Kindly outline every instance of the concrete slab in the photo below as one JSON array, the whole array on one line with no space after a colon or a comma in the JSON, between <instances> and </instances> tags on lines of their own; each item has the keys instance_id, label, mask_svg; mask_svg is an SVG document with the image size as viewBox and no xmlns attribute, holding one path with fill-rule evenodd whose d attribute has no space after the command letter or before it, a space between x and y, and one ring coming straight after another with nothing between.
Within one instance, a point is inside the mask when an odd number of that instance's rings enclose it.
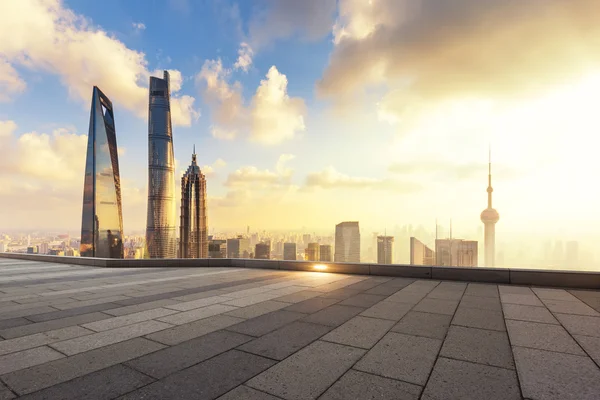
<instances>
[{"instance_id":1,"label":"concrete slab","mask_svg":"<svg viewBox=\"0 0 600 400\"><path fill-rule=\"evenodd\" d=\"M600 337L600 317L584 316L565 314L557 314L555 316L564 327L573 335L582 335L587 336Z\"/></svg>"},{"instance_id":2,"label":"concrete slab","mask_svg":"<svg viewBox=\"0 0 600 400\"><path fill-rule=\"evenodd\" d=\"M360 315L362 316L374 318L386 319L394 321L398 321L412 308L412 304L403 303L389 302L384 300L378 303L364 311Z\"/></svg>"},{"instance_id":3,"label":"concrete slab","mask_svg":"<svg viewBox=\"0 0 600 400\"><path fill-rule=\"evenodd\" d=\"M449 315L453 315L458 305L458 300L443 300L428 298L423 298L413 309L414 311L440 314Z\"/></svg>"},{"instance_id":4,"label":"concrete slab","mask_svg":"<svg viewBox=\"0 0 600 400\"><path fill-rule=\"evenodd\" d=\"M0 341L0 355L7 354L36 347L41 346L60 341L77 337L94 333L94 332L78 326L75 326L51 331L49 331L27 336L6 340Z\"/></svg>"},{"instance_id":5,"label":"concrete slab","mask_svg":"<svg viewBox=\"0 0 600 400\"><path fill-rule=\"evenodd\" d=\"M452 321L452 325L457 325L476 328L504 331L506 330L502 313L494 312L489 310L461 307L456 312Z\"/></svg>"},{"instance_id":6,"label":"concrete slab","mask_svg":"<svg viewBox=\"0 0 600 400\"><path fill-rule=\"evenodd\" d=\"M167 323L176 325L180 325L217 315L230 311L237 309L237 307L229 306L221 304L216 304L184 312L174 314L164 317L158 318L158 321L166 322Z\"/></svg>"},{"instance_id":7,"label":"concrete slab","mask_svg":"<svg viewBox=\"0 0 600 400\"><path fill-rule=\"evenodd\" d=\"M395 323L394 321L356 316L334 330L324 336L322 340L366 349L370 349L388 332Z\"/></svg>"},{"instance_id":8,"label":"concrete slab","mask_svg":"<svg viewBox=\"0 0 600 400\"><path fill-rule=\"evenodd\" d=\"M524 305L537 306L543 306L539 299L535 295L531 294L505 294L501 293L501 299L502 303L507 303Z\"/></svg>"},{"instance_id":9,"label":"concrete slab","mask_svg":"<svg viewBox=\"0 0 600 400\"><path fill-rule=\"evenodd\" d=\"M459 306L460 307L476 308L485 310L489 310L497 312L501 312L502 308L499 298L491 297L483 297L467 295L464 295L461 300Z\"/></svg>"},{"instance_id":10,"label":"concrete slab","mask_svg":"<svg viewBox=\"0 0 600 400\"><path fill-rule=\"evenodd\" d=\"M224 314L224 315L236 317L238 318L249 319L288 307L289 303L282 302L278 301L273 301L269 300L264 302L259 303L249 306L230 311Z\"/></svg>"},{"instance_id":11,"label":"concrete slab","mask_svg":"<svg viewBox=\"0 0 600 400\"><path fill-rule=\"evenodd\" d=\"M447 315L439 314L424 313L411 311L396 324L391 330L394 332L402 333L410 335L422 336L437 339L444 339L451 323L452 317Z\"/></svg>"},{"instance_id":12,"label":"concrete slab","mask_svg":"<svg viewBox=\"0 0 600 400\"><path fill-rule=\"evenodd\" d=\"M6 339L8 339L35 334L46 331L58 329L71 326L78 325L110 318L109 315L98 312L87 314L53 320L5 329L0 331L0 335Z\"/></svg>"},{"instance_id":13,"label":"concrete slab","mask_svg":"<svg viewBox=\"0 0 600 400\"><path fill-rule=\"evenodd\" d=\"M506 303L503 306L504 315L506 319L518 320L551 324L559 324L552 314L544 307L528 306L524 305L510 304Z\"/></svg>"},{"instance_id":14,"label":"concrete slab","mask_svg":"<svg viewBox=\"0 0 600 400\"><path fill-rule=\"evenodd\" d=\"M584 350L587 354L590 357L600 366L600 338L596 337L585 336L579 335L575 335L574 338Z\"/></svg>"},{"instance_id":15,"label":"concrete slab","mask_svg":"<svg viewBox=\"0 0 600 400\"><path fill-rule=\"evenodd\" d=\"M21 351L5 355L0 357L0 375L6 374L11 372L16 371L37 365L46 363L57 359L64 358L64 355L46 346L43 346L35 348Z\"/></svg>"},{"instance_id":16,"label":"concrete slab","mask_svg":"<svg viewBox=\"0 0 600 400\"><path fill-rule=\"evenodd\" d=\"M217 315L211 317L178 326L147 335L146 337L154 341L168 345L175 345L228 327L244 321L244 319L223 315Z\"/></svg>"},{"instance_id":17,"label":"concrete slab","mask_svg":"<svg viewBox=\"0 0 600 400\"><path fill-rule=\"evenodd\" d=\"M586 355L580 347L562 326L532 322L507 320L506 323L512 346L519 346L551 351L568 353L578 355Z\"/></svg>"},{"instance_id":18,"label":"concrete slab","mask_svg":"<svg viewBox=\"0 0 600 400\"><path fill-rule=\"evenodd\" d=\"M149 310L130 314L128 314L123 316L110 318L81 325L85 328L98 332L106 331L125 326L158 318L177 313L177 311L164 308L157 308Z\"/></svg>"},{"instance_id":19,"label":"concrete slab","mask_svg":"<svg viewBox=\"0 0 600 400\"><path fill-rule=\"evenodd\" d=\"M288 400L296 400L315 399L320 395L344 374L366 351L329 342L317 341L279 363L246 383L249 386Z\"/></svg>"},{"instance_id":20,"label":"concrete slab","mask_svg":"<svg viewBox=\"0 0 600 400\"><path fill-rule=\"evenodd\" d=\"M577 299L575 301L553 300L542 300L544 304L551 312L556 313L568 314L583 315L593 316L600 317L600 313L595 310Z\"/></svg>"},{"instance_id":21,"label":"concrete slab","mask_svg":"<svg viewBox=\"0 0 600 400\"><path fill-rule=\"evenodd\" d=\"M531 288L539 298L543 300L551 300L572 301L577 301L578 299L567 291L563 289L536 288Z\"/></svg>"},{"instance_id":22,"label":"concrete slab","mask_svg":"<svg viewBox=\"0 0 600 400\"><path fill-rule=\"evenodd\" d=\"M307 300L296 303L292 305L288 305L285 309L286 311L290 311L311 314L319 311L332 305L340 302L340 300L335 298L331 298L315 297Z\"/></svg>"},{"instance_id":23,"label":"concrete slab","mask_svg":"<svg viewBox=\"0 0 600 400\"><path fill-rule=\"evenodd\" d=\"M227 330L257 337L264 335L299 319L306 316L305 314L294 312L280 310L269 313L250 320L245 321L227 328Z\"/></svg>"},{"instance_id":24,"label":"concrete slab","mask_svg":"<svg viewBox=\"0 0 600 400\"><path fill-rule=\"evenodd\" d=\"M440 348L442 340L413 336L390 332L375 346L355 365L353 369L407 382L424 386L428 378Z\"/></svg>"},{"instance_id":25,"label":"concrete slab","mask_svg":"<svg viewBox=\"0 0 600 400\"><path fill-rule=\"evenodd\" d=\"M341 305L367 308L373 306L381 301L386 298L386 296L367 294L362 293L351 297L344 300L339 303Z\"/></svg>"},{"instance_id":26,"label":"concrete slab","mask_svg":"<svg viewBox=\"0 0 600 400\"><path fill-rule=\"evenodd\" d=\"M241 385L223 395L216 400L237 400L241 399L248 400L279 400L279 398L257 390L244 385Z\"/></svg>"},{"instance_id":27,"label":"concrete slab","mask_svg":"<svg viewBox=\"0 0 600 400\"><path fill-rule=\"evenodd\" d=\"M342 324L363 311L364 311L364 308L346 306L335 304L333 305L306 317L301 321L306 322L324 325L332 327L336 327Z\"/></svg>"},{"instance_id":28,"label":"concrete slab","mask_svg":"<svg viewBox=\"0 0 600 400\"><path fill-rule=\"evenodd\" d=\"M318 399L321 400L335 400L358 399L384 399L407 400L418 400L421 391L421 387L407 383L353 370L350 370L345 374L330 388Z\"/></svg>"},{"instance_id":29,"label":"concrete slab","mask_svg":"<svg viewBox=\"0 0 600 400\"><path fill-rule=\"evenodd\" d=\"M510 369L514 369L513 357L508 337L505 332L499 332L495 331L457 326L451 326L441 349L440 356L460 360Z\"/></svg>"},{"instance_id":30,"label":"concrete slab","mask_svg":"<svg viewBox=\"0 0 600 400\"><path fill-rule=\"evenodd\" d=\"M485 284L469 283L465 291L464 295L480 297L488 297L499 298L499 294L497 285Z\"/></svg>"}]
</instances>

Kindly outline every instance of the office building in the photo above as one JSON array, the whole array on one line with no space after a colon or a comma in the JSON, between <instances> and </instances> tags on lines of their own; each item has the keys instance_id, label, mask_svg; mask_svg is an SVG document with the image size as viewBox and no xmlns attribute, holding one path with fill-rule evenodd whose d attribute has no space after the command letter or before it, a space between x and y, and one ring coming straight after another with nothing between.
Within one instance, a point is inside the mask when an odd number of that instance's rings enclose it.
<instances>
[{"instance_id":1,"label":"office building","mask_svg":"<svg viewBox=\"0 0 600 400\"><path fill-rule=\"evenodd\" d=\"M330 245L320 245L320 250L319 248L320 256L319 261L326 262L332 262L332 246Z\"/></svg>"},{"instance_id":2,"label":"office building","mask_svg":"<svg viewBox=\"0 0 600 400\"><path fill-rule=\"evenodd\" d=\"M241 236L236 237L238 238L227 239L226 250L227 248L227 258L248 258L250 253L250 240Z\"/></svg>"},{"instance_id":3,"label":"office building","mask_svg":"<svg viewBox=\"0 0 600 400\"><path fill-rule=\"evenodd\" d=\"M320 247L318 243L309 243L306 249L305 250L305 260L308 261L320 261Z\"/></svg>"},{"instance_id":4,"label":"office building","mask_svg":"<svg viewBox=\"0 0 600 400\"><path fill-rule=\"evenodd\" d=\"M208 240L206 192L206 180L204 175L197 164L197 158L194 146L194 151L192 157L192 162L183 176L181 182L181 201L180 224L180 258L208 258Z\"/></svg>"},{"instance_id":5,"label":"office building","mask_svg":"<svg viewBox=\"0 0 600 400\"><path fill-rule=\"evenodd\" d=\"M27 249L27 254L38 254L38 246L34 245L35 246L28 246Z\"/></svg>"},{"instance_id":6,"label":"office building","mask_svg":"<svg viewBox=\"0 0 600 400\"><path fill-rule=\"evenodd\" d=\"M47 242L44 242L40 244L38 248L39 252L39 254L46 254L48 253L49 245Z\"/></svg>"},{"instance_id":7,"label":"office building","mask_svg":"<svg viewBox=\"0 0 600 400\"><path fill-rule=\"evenodd\" d=\"M148 174L148 199L146 237L147 257L152 258L175 258L177 254L176 227L175 174L170 105L169 73L165 70L163 79L155 77L150 77L149 89L148 144L149 169Z\"/></svg>"},{"instance_id":8,"label":"office building","mask_svg":"<svg viewBox=\"0 0 600 400\"><path fill-rule=\"evenodd\" d=\"M414 237L410 237L410 265L422 265L431 266L435 265L436 261L435 256L435 252L420 241Z\"/></svg>"},{"instance_id":9,"label":"office building","mask_svg":"<svg viewBox=\"0 0 600 400\"><path fill-rule=\"evenodd\" d=\"M499 220L499 213L492 206L492 196L493 190L492 186L491 163L491 150L490 152L488 170L488 186L487 190L488 196L488 206L481 214L481 220L484 225L484 266L489 267L495 267L495 225Z\"/></svg>"},{"instance_id":10,"label":"office building","mask_svg":"<svg viewBox=\"0 0 600 400\"><path fill-rule=\"evenodd\" d=\"M226 246L227 241L222 239L214 239L209 241L208 246L208 258L225 258L227 254L227 244Z\"/></svg>"},{"instance_id":11,"label":"office building","mask_svg":"<svg viewBox=\"0 0 600 400\"><path fill-rule=\"evenodd\" d=\"M297 248L296 243L284 243L283 254L283 259L286 260L296 260L297 258Z\"/></svg>"},{"instance_id":12,"label":"office building","mask_svg":"<svg viewBox=\"0 0 600 400\"><path fill-rule=\"evenodd\" d=\"M436 266L475 267L478 265L478 242L459 239L436 239L435 244Z\"/></svg>"},{"instance_id":13,"label":"office building","mask_svg":"<svg viewBox=\"0 0 600 400\"><path fill-rule=\"evenodd\" d=\"M254 258L257 259L270 259L270 251L271 249L270 242L260 242L262 243L258 243L255 245L255 249Z\"/></svg>"},{"instance_id":14,"label":"office building","mask_svg":"<svg viewBox=\"0 0 600 400\"><path fill-rule=\"evenodd\" d=\"M93 87L86 157L83 198L81 240L80 245L80 254L84 257L117 258L124 258L123 243L123 228L121 190L114 113L111 101L98 87ZM65 239L68 241L68 234Z\"/></svg>"},{"instance_id":15,"label":"office building","mask_svg":"<svg viewBox=\"0 0 600 400\"><path fill-rule=\"evenodd\" d=\"M394 241L394 236L377 236L377 264L392 264L392 253Z\"/></svg>"},{"instance_id":16,"label":"office building","mask_svg":"<svg viewBox=\"0 0 600 400\"><path fill-rule=\"evenodd\" d=\"M353 262L357 263L360 262L360 237L359 222L343 222L336 225L335 248L335 254L334 256L335 262Z\"/></svg>"}]
</instances>

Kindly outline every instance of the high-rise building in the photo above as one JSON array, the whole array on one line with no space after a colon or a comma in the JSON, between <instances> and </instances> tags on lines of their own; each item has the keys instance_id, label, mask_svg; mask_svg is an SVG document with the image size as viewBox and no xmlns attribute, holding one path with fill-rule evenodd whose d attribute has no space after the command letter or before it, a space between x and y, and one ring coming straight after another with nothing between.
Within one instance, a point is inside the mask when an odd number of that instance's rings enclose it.
<instances>
[{"instance_id":1,"label":"high-rise building","mask_svg":"<svg viewBox=\"0 0 600 400\"><path fill-rule=\"evenodd\" d=\"M211 258L225 258L226 256L226 240L220 239L214 239L209 241L208 246L208 257Z\"/></svg>"},{"instance_id":2,"label":"high-rise building","mask_svg":"<svg viewBox=\"0 0 600 400\"><path fill-rule=\"evenodd\" d=\"M435 244L436 266L475 267L478 265L478 242L459 239L436 239Z\"/></svg>"},{"instance_id":3,"label":"high-rise building","mask_svg":"<svg viewBox=\"0 0 600 400\"><path fill-rule=\"evenodd\" d=\"M495 225L499 220L499 213L492 206L492 196L493 190L492 186L491 163L491 151L490 149L488 169L488 186L487 190L488 196L488 206L481 214L481 220L484 225L484 262L486 267L495 267Z\"/></svg>"},{"instance_id":4,"label":"high-rise building","mask_svg":"<svg viewBox=\"0 0 600 400\"><path fill-rule=\"evenodd\" d=\"M149 158L147 219L146 238L147 254L149 258L175 258L177 254L176 227L175 173L170 105L169 73L165 70L163 79L150 76L149 97L148 133L149 137L148 146Z\"/></svg>"},{"instance_id":5,"label":"high-rise building","mask_svg":"<svg viewBox=\"0 0 600 400\"><path fill-rule=\"evenodd\" d=\"M270 259L270 242L260 242L262 243L257 243L255 246L255 254L254 258L257 259Z\"/></svg>"},{"instance_id":6,"label":"high-rise building","mask_svg":"<svg viewBox=\"0 0 600 400\"><path fill-rule=\"evenodd\" d=\"M297 258L297 250L296 243L284 243L283 255L283 259L286 260L296 260Z\"/></svg>"},{"instance_id":7,"label":"high-rise building","mask_svg":"<svg viewBox=\"0 0 600 400\"><path fill-rule=\"evenodd\" d=\"M430 266L435 265L435 252L420 241L414 237L410 237L410 265L423 265Z\"/></svg>"},{"instance_id":8,"label":"high-rise building","mask_svg":"<svg viewBox=\"0 0 600 400\"><path fill-rule=\"evenodd\" d=\"M181 192L180 237L180 258L208 258L208 237L206 201L206 180L204 175L197 164L197 159L194 146L194 152L192 156L192 162L183 176L181 182Z\"/></svg>"},{"instance_id":9,"label":"high-rise building","mask_svg":"<svg viewBox=\"0 0 600 400\"><path fill-rule=\"evenodd\" d=\"M336 225L335 250L335 262L353 262L357 263L360 262L360 237L359 222L343 222Z\"/></svg>"},{"instance_id":10,"label":"high-rise building","mask_svg":"<svg viewBox=\"0 0 600 400\"><path fill-rule=\"evenodd\" d=\"M330 245L320 245L320 257L319 261L326 262L332 262L332 246Z\"/></svg>"},{"instance_id":11,"label":"high-rise building","mask_svg":"<svg viewBox=\"0 0 600 400\"><path fill-rule=\"evenodd\" d=\"M312 242L314 243L308 243L307 247L305 250L305 260L308 261L319 261L320 259L320 245L317 243Z\"/></svg>"},{"instance_id":12,"label":"high-rise building","mask_svg":"<svg viewBox=\"0 0 600 400\"><path fill-rule=\"evenodd\" d=\"M2 253L6 252L7 248L7 246L5 242L0 241L0 253Z\"/></svg>"},{"instance_id":13,"label":"high-rise building","mask_svg":"<svg viewBox=\"0 0 600 400\"><path fill-rule=\"evenodd\" d=\"M93 87L86 159L83 198L82 223L80 253L82 257L124 258L123 243L123 227L121 193L117 146L113 107L111 102L98 87Z\"/></svg>"},{"instance_id":14,"label":"high-rise building","mask_svg":"<svg viewBox=\"0 0 600 400\"><path fill-rule=\"evenodd\" d=\"M27 249L27 254L38 254L38 246L36 245L32 245L34 246L28 246Z\"/></svg>"},{"instance_id":15,"label":"high-rise building","mask_svg":"<svg viewBox=\"0 0 600 400\"><path fill-rule=\"evenodd\" d=\"M227 253L227 258L247 258L250 253L250 239L239 236L236 238L227 239L227 245L226 243Z\"/></svg>"},{"instance_id":16,"label":"high-rise building","mask_svg":"<svg viewBox=\"0 0 600 400\"><path fill-rule=\"evenodd\" d=\"M394 240L394 236L377 236L377 264L392 264L392 253Z\"/></svg>"},{"instance_id":17,"label":"high-rise building","mask_svg":"<svg viewBox=\"0 0 600 400\"><path fill-rule=\"evenodd\" d=\"M46 254L48 253L49 245L47 242L44 242L40 244L38 250L39 248L39 254Z\"/></svg>"}]
</instances>

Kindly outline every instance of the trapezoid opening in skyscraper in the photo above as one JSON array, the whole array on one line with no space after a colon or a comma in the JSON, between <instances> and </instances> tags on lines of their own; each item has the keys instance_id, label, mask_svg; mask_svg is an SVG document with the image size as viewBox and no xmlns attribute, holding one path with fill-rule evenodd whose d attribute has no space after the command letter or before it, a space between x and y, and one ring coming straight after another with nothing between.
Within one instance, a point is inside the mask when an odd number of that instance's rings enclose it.
<instances>
[{"instance_id":1,"label":"trapezoid opening in skyscraper","mask_svg":"<svg viewBox=\"0 0 600 400\"><path fill-rule=\"evenodd\" d=\"M170 103L169 72L164 70L164 78L150 77L149 90L148 139L149 168L148 173L148 199L146 237L146 258L177 258L176 220L175 183L175 172L171 118Z\"/></svg>"},{"instance_id":2,"label":"trapezoid opening in skyscraper","mask_svg":"<svg viewBox=\"0 0 600 400\"><path fill-rule=\"evenodd\" d=\"M115 124L112 103L108 98L98 87L94 86L92 97L85 170L80 251L81 256L86 257L113 258L123 258L123 229L121 191Z\"/></svg>"}]
</instances>

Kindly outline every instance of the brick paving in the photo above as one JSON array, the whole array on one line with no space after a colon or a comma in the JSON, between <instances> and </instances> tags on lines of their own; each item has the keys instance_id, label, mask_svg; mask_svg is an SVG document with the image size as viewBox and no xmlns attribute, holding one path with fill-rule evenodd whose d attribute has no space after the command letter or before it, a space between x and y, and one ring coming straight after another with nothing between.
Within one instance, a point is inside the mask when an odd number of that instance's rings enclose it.
<instances>
[{"instance_id":1,"label":"brick paving","mask_svg":"<svg viewBox=\"0 0 600 400\"><path fill-rule=\"evenodd\" d=\"M107 269L5 259L0 259L0 400L17 398L30 399L332 399L600 399L600 291L574 290L384 277L234 268L187 268Z\"/></svg>"}]
</instances>

